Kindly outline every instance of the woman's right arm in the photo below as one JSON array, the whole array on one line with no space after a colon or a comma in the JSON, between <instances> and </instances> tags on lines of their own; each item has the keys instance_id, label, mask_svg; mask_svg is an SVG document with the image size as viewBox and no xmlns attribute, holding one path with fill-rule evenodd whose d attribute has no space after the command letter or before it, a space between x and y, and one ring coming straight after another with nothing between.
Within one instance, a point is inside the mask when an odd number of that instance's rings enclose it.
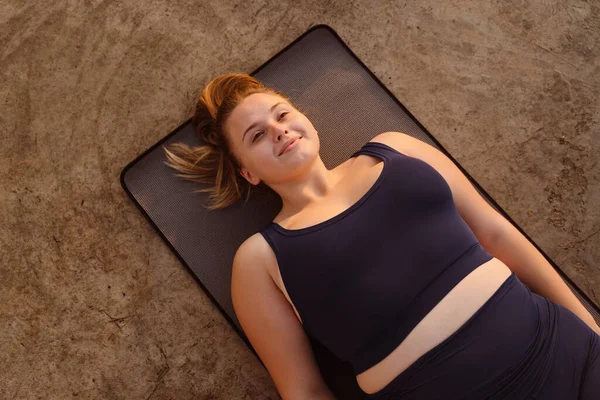
<instances>
[{"instance_id":1,"label":"woman's right arm","mask_svg":"<svg viewBox=\"0 0 600 400\"><path fill-rule=\"evenodd\" d=\"M238 249L233 260L231 293L235 313L246 335L270 374L283 400L310 399L321 399L326 400L335 399L322 378L309 341L291 306L268 272L266 264L267 260L266 250L269 246L259 233L247 239Z\"/></svg>"}]
</instances>

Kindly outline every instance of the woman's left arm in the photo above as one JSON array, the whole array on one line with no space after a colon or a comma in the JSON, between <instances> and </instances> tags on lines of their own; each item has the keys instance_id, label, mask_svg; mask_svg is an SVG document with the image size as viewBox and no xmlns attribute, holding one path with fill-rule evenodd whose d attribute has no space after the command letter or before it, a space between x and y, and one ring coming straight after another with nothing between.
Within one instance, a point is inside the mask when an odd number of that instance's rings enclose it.
<instances>
[{"instance_id":1,"label":"woman's left arm","mask_svg":"<svg viewBox=\"0 0 600 400\"><path fill-rule=\"evenodd\" d=\"M518 278L534 292L548 299L569 309L593 329L596 333L600 334L600 328L590 313L573 293L550 263L545 258L511 223L504 224L503 232L487 245L486 250L505 264L516 274Z\"/></svg>"},{"instance_id":2,"label":"woman's left arm","mask_svg":"<svg viewBox=\"0 0 600 400\"><path fill-rule=\"evenodd\" d=\"M385 132L376 136L372 141L383 143L405 154L425 161L442 175L450 187L457 210L486 250L509 267L517 276L524 283L534 292L569 309L600 335L600 328L591 315L569 288L549 262L545 258L513 225L486 202L456 165L443 153L431 145L405 134L398 132Z\"/></svg>"}]
</instances>

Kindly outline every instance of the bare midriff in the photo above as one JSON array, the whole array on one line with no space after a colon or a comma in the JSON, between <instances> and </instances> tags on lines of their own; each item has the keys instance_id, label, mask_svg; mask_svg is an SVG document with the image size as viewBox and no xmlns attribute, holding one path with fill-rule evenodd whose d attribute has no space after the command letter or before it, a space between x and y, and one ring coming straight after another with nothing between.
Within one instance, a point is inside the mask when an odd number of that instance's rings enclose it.
<instances>
[{"instance_id":1,"label":"bare midriff","mask_svg":"<svg viewBox=\"0 0 600 400\"><path fill-rule=\"evenodd\" d=\"M510 275L511 271L503 262L495 257L474 270L462 280L422 319L402 342L388 355L381 361L367 370L356 376L359 387L367 394L376 393L382 389L422 356L449 337L455 332L488 301Z\"/></svg>"}]
</instances>

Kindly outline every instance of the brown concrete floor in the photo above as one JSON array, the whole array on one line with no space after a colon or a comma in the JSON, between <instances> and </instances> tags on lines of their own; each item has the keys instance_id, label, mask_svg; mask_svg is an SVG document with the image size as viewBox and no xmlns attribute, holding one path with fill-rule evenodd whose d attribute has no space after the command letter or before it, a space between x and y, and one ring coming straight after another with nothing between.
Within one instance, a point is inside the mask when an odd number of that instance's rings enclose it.
<instances>
[{"instance_id":1,"label":"brown concrete floor","mask_svg":"<svg viewBox=\"0 0 600 400\"><path fill-rule=\"evenodd\" d=\"M0 1L0 210L0 365L0 399L274 399L278 396L265 370L126 196L119 184L119 173L126 164L188 118L202 83L218 74L235 71L250 72L314 24L329 23L372 70L558 265L596 302L600 301L600 44L600 4L592 1L497 2L433 1L259 1L255 2L189 1L140 1L32 2Z\"/></svg>"}]
</instances>

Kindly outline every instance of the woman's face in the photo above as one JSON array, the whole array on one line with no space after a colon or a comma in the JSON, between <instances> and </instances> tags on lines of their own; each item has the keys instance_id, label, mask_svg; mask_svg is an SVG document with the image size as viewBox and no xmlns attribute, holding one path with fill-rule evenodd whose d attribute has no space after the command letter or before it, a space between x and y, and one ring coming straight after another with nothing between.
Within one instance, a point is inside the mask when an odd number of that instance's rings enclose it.
<instances>
[{"instance_id":1,"label":"woman's face","mask_svg":"<svg viewBox=\"0 0 600 400\"><path fill-rule=\"evenodd\" d=\"M317 132L309 120L301 113L280 96L267 93L256 93L245 98L233 111L225 123L225 130L229 135L231 141L232 150L237 156L242 165L241 174L251 183L255 185L263 179L267 185L286 182L310 166L319 153L320 144ZM290 140L298 140L291 149L281 154L283 148Z\"/></svg>"}]
</instances>

